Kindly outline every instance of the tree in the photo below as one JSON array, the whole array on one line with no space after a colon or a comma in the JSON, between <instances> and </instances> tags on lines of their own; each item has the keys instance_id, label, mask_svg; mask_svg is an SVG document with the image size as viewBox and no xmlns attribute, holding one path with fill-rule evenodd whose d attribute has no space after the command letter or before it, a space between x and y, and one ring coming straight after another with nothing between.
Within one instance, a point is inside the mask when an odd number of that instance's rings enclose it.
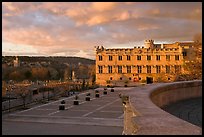
<instances>
[{"instance_id":1,"label":"tree","mask_svg":"<svg viewBox=\"0 0 204 137\"><path fill-rule=\"evenodd\" d=\"M70 67L66 67L68 68L64 69L64 81L66 81L70 80L71 76Z\"/></svg>"},{"instance_id":2,"label":"tree","mask_svg":"<svg viewBox=\"0 0 204 137\"><path fill-rule=\"evenodd\" d=\"M54 80L59 79L58 77L59 73L58 72L55 68L51 67L48 67L49 74L48 72L49 76L50 74L49 78Z\"/></svg>"},{"instance_id":3,"label":"tree","mask_svg":"<svg viewBox=\"0 0 204 137\"><path fill-rule=\"evenodd\" d=\"M83 79L82 86L82 90L86 89L85 88L85 79Z\"/></svg>"},{"instance_id":4,"label":"tree","mask_svg":"<svg viewBox=\"0 0 204 137\"><path fill-rule=\"evenodd\" d=\"M9 74L9 79L11 80L20 81L24 79L23 75L18 71L16 70L12 72Z\"/></svg>"},{"instance_id":5,"label":"tree","mask_svg":"<svg viewBox=\"0 0 204 137\"><path fill-rule=\"evenodd\" d=\"M24 74L26 79L30 79L32 76L32 75L31 71L27 70Z\"/></svg>"},{"instance_id":6,"label":"tree","mask_svg":"<svg viewBox=\"0 0 204 137\"><path fill-rule=\"evenodd\" d=\"M40 68L32 68L31 73L32 71L32 75L37 81L37 79L40 80L44 80L48 79L49 75L49 73L47 72L49 72L47 68L42 67Z\"/></svg>"},{"instance_id":7,"label":"tree","mask_svg":"<svg viewBox=\"0 0 204 137\"><path fill-rule=\"evenodd\" d=\"M79 67L78 65L78 69L76 69L77 78L80 79L85 79L89 78L88 71L89 70L88 66L84 65L80 65Z\"/></svg>"},{"instance_id":8,"label":"tree","mask_svg":"<svg viewBox=\"0 0 204 137\"><path fill-rule=\"evenodd\" d=\"M30 94L28 87L29 86L18 86L15 93L18 95L16 96L19 96L23 101L23 107L25 110L26 106L26 98L30 95L29 92Z\"/></svg>"},{"instance_id":9,"label":"tree","mask_svg":"<svg viewBox=\"0 0 204 137\"><path fill-rule=\"evenodd\" d=\"M2 97L6 96L6 89L7 85L5 81L2 81Z\"/></svg>"},{"instance_id":10,"label":"tree","mask_svg":"<svg viewBox=\"0 0 204 137\"><path fill-rule=\"evenodd\" d=\"M96 75L94 73L92 76L92 85L95 85L96 79Z\"/></svg>"},{"instance_id":11,"label":"tree","mask_svg":"<svg viewBox=\"0 0 204 137\"><path fill-rule=\"evenodd\" d=\"M194 40L193 49L194 56L193 60L189 61L184 63L184 69L186 73L184 74L182 74L178 75L176 79L177 81L182 80L193 80L200 79L198 80L202 79L202 34L197 34L194 36Z\"/></svg>"}]
</instances>

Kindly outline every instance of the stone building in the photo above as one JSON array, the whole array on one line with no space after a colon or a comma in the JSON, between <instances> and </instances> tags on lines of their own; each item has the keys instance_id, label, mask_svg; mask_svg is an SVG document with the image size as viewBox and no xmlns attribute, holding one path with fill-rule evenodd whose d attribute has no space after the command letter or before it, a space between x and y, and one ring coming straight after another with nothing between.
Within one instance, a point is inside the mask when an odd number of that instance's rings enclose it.
<instances>
[{"instance_id":1,"label":"stone building","mask_svg":"<svg viewBox=\"0 0 204 137\"><path fill-rule=\"evenodd\" d=\"M100 85L116 85L133 84L136 82L146 82L147 79L150 79L156 82L174 81L176 74L181 73L185 73L183 67L184 61L188 61L193 59L193 42L177 42L170 44L154 44L154 40L145 40L144 46L140 47L129 48L121 49L107 49L102 46L100 48L99 46L95 48L96 56L96 83Z\"/></svg>"},{"instance_id":2,"label":"stone building","mask_svg":"<svg viewBox=\"0 0 204 137\"><path fill-rule=\"evenodd\" d=\"M20 62L17 56L16 55L16 59L14 60L13 61L14 67L19 67L20 66Z\"/></svg>"}]
</instances>

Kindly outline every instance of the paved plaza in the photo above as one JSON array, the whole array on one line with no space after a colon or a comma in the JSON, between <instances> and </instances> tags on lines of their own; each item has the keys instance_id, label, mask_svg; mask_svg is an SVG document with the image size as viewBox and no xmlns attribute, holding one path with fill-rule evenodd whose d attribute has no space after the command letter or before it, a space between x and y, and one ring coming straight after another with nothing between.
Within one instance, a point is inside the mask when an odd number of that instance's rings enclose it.
<instances>
[{"instance_id":1,"label":"paved plaza","mask_svg":"<svg viewBox=\"0 0 204 137\"><path fill-rule=\"evenodd\" d=\"M2 134L5 135L122 135L124 122L123 104L122 103L121 98L119 98L119 94L124 94L130 92L130 95L137 92L141 90L148 89L148 86L143 86L139 87L116 87L114 92L111 92L109 87L108 90L108 94L106 95L103 94L104 88L98 88L100 96L99 98L95 98L95 90L88 90L78 94L79 98L79 105L73 105L74 100L74 96L60 98L59 100L55 101L50 101L49 103L35 106L29 109L2 115ZM179 117L196 125L202 127L202 98L197 98L199 99L187 100L182 102L178 102L169 106L170 107L164 109ZM65 110L59 110L59 106L62 100L66 101L65 102ZM85 101L86 93L91 93L91 101ZM137 98L137 102L138 101L143 98ZM137 104L137 108L139 107Z\"/></svg>"},{"instance_id":2,"label":"paved plaza","mask_svg":"<svg viewBox=\"0 0 204 137\"><path fill-rule=\"evenodd\" d=\"M78 94L79 98L79 105L73 105L74 97L76 96L64 97L59 100L50 102L46 104L36 106L32 108L25 110L12 113L11 114L2 116L2 135L16 134L23 135L23 134L40 135L46 135L50 134L61 135L75 135L80 134L89 135L93 134L104 135L121 135L123 130L123 107L121 99L119 97L119 93L124 92L130 88L113 88L116 90L113 92L111 92L109 87L107 96L103 94L103 88L98 88L100 96L99 99L95 97L95 90L89 90L82 93ZM59 110L59 106L62 100L65 100L65 110ZM91 93L91 101L85 101L86 93Z\"/></svg>"}]
</instances>

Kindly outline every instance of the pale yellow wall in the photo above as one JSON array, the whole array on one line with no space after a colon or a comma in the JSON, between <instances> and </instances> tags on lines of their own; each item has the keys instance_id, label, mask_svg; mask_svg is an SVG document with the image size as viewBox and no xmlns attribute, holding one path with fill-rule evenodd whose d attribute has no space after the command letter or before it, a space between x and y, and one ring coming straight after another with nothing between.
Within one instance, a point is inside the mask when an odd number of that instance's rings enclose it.
<instances>
[{"instance_id":1,"label":"pale yellow wall","mask_svg":"<svg viewBox=\"0 0 204 137\"><path fill-rule=\"evenodd\" d=\"M102 85L107 85L107 80L110 80L110 77L113 77L113 81L118 79L120 83L121 82L120 77L127 77L127 80L130 76L133 79L128 81L133 81L134 77L133 74L137 74L137 65L141 65L142 67L142 73L138 75L140 76L142 80L146 80L147 75L148 76L152 76L155 81L157 76L156 69L156 65L162 66L161 67L161 72L162 72L166 73L166 69L165 65L170 65L171 71L174 71L174 65L183 65L183 61L182 48L177 45L179 44L171 44L171 48L168 48L164 45L165 48L156 50L156 49L139 48L125 49L105 49L101 52L100 49L96 50L96 83ZM131 73L129 74L125 72L127 72L126 67L122 67L123 74L119 74L118 71L118 65L126 66L129 65L131 66ZM98 71L98 66L103 66L103 74L99 74ZM150 65L151 67L151 74L147 74L147 70L146 65ZM114 73L109 74L108 71L108 65L112 66L112 72ZM109 62L109 55L113 55L113 60ZM156 55L160 55L160 61L156 61ZM170 55L170 61L166 61L166 55ZM179 61L175 61L175 55L179 55ZM129 62L127 59L127 55L131 55L131 59ZM151 59L149 62L147 59L147 55L151 55ZM102 61L99 61L99 55L102 55L103 59ZM118 58L119 55L122 55L122 61L119 61ZM172 76L169 75L169 74L165 74L167 80L168 76L172 78L170 79L173 80ZM137 55L141 55L141 60L137 60ZM142 53L138 53L141 49ZM124 78L122 81L126 81ZM183 71L183 68L180 70Z\"/></svg>"}]
</instances>

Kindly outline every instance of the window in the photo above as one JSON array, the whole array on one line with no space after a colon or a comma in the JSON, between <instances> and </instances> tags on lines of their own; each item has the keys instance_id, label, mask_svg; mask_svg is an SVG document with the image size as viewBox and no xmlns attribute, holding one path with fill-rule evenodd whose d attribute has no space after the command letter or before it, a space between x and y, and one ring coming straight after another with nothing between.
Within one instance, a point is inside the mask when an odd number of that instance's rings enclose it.
<instances>
[{"instance_id":1,"label":"window","mask_svg":"<svg viewBox=\"0 0 204 137\"><path fill-rule=\"evenodd\" d=\"M110 80L112 80L112 77L110 77Z\"/></svg>"},{"instance_id":2,"label":"window","mask_svg":"<svg viewBox=\"0 0 204 137\"><path fill-rule=\"evenodd\" d=\"M138 66L137 69L138 69L138 73L142 73L142 66Z\"/></svg>"},{"instance_id":3,"label":"window","mask_svg":"<svg viewBox=\"0 0 204 137\"><path fill-rule=\"evenodd\" d=\"M178 65L173 66L175 67L175 73L180 73L181 69L181 67L182 66Z\"/></svg>"},{"instance_id":4,"label":"window","mask_svg":"<svg viewBox=\"0 0 204 137\"><path fill-rule=\"evenodd\" d=\"M113 56L109 55L109 61L112 61L112 57Z\"/></svg>"},{"instance_id":5,"label":"window","mask_svg":"<svg viewBox=\"0 0 204 137\"><path fill-rule=\"evenodd\" d=\"M168 77L168 80L170 80L170 77Z\"/></svg>"},{"instance_id":6,"label":"window","mask_svg":"<svg viewBox=\"0 0 204 137\"><path fill-rule=\"evenodd\" d=\"M122 60L122 56L118 56L118 60Z\"/></svg>"},{"instance_id":7,"label":"window","mask_svg":"<svg viewBox=\"0 0 204 137\"><path fill-rule=\"evenodd\" d=\"M103 73L103 66L98 66L99 68L99 73Z\"/></svg>"},{"instance_id":8,"label":"window","mask_svg":"<svg viewBox=\"0 0 204 137\"><path fill-rule=\"evenodd\" d=\"M179 60L179 55L175 55L175 60Z\"/></svg>"},{"instance_id":9,"label":"window","mask_svg":"<svg viewBox=\"0 0 204 137\"><path fill-rule=\"evenodd\" d=\"M127 55L127 60L130 60L130 55Z\"/></svg>"},{"instance_id":10,"label":"window","mask_svg":"<svg viewBox=\"0 0 204 137\"><path fill-rule=\"evenodd\" d=\"M122 80L122 77L120 77L120 80Z\"/></svg>"},{"instance_id":11,"label":"window","mask_svg":"<svg viewBox=\"0 0 204 137\"><path fill-rule=\"evenodd\" d=\"M156 60L160 60L160 55L156 55Z\"/></svg>"},{"instance_id":12,"label":"window","mask_svg":"<svg viewBox=\"0 0 204 137\"><path fill-rule=\"evenodd\" d=\"M118 73L122 73L122 66L118 66Z\"/></svg>"},{"instance_id":13,"label":"window","mask_svg":"<svg viewBox=\"0 0 204 137\"><path fill-rule=\"evenodd\" d=\"M151 66L147 65L147 73L151 73Z\"/></svg>"},{"instance_id":14,"label":"window","mask_svg":"<svg viewBox=\"0 0 204 137\"><path fill-rule=\"evenodd\" d=\"M102 57L103 56L99 55L99 61L102 61Z\"/></svg>"},{"instance_id":15,"label":"window","mask_svg":"<svg viewBox=\"0 0 204 137\"><path fill-rule=\"evenodd\" d=\"M141 56L139 54L137 57L137 60L141 60Z\"/></svg>"},{"instance_id":16,"label":"window","mask_svg":"<svg viewBox=\"0 0 204 137\"><path fill-rule=\"evenodd\" d=\"M108 73L112 73L112 66L108 66Z\"/></svg>"},{"instance_id":17,"label":"window","mask_svg":"<svg viewBox=\"0 0 204 137\"><path fill-rule=\"evenodd\" d=\"M129 77L129 80L131 80L131 77Z\"/></svg>"},{"instance_id":18,"label":"window","mask_svg":"<svg viewBox=\"0 0 204 137\"><path fill-rule=\"evenodd\" d=\"M147 55L147 60L151 60L151 56L149 55Z\"/></svg>"},{"instance_id":19,"label":"window","mask_svg":"<svg viewBox=\"0 0 204 137\"><path fill-rule=\"evenodd\" d=\"M166 65L166 73L170 73L170 66Z\"/></svg>"},{"instance_id":20,"label":"window","mask_svg":"<svg viewBox=\"0 0 204 137\"><path fill-rule=\"evenodd\" d=\"M183 56L187 56L187 52L182 52L183 54Z\"/></svg>"},{"instance_id":21,"label":"window","mask_svg":"<svg viewBox=\"0 0 204 137\"><path fill-rule=\"evenodd\" d=\"M161 71L161 66L158 66L157 64L156 69L156 73L160 73Z\"/></svg>"},{"instance_id":22,"label":"window","mask_svg":"<svg viewBox=\"0 0 204 137\"><path fill-rule=\"evenodd\" d=\"M127 73L131 73L131 66L127 66Z\"/></svg>"},{"instance_id":23,"label":"window","mask_svg":"<svg viewBox=\"0 0 204 137\"><path fill-rule=\"evenodd\" d=\"M141 80L141 77L139 77L139 80Z\"/></svg>"},{"instance_id":24,"label":"window","mask_svg":"<svg viewBox=\"0 0 204 137\"><path fill-rule=\"evenodd\" d=\"M170 55L166 55L166 61L170 61Z\"/></svg>"}]
</instances>

